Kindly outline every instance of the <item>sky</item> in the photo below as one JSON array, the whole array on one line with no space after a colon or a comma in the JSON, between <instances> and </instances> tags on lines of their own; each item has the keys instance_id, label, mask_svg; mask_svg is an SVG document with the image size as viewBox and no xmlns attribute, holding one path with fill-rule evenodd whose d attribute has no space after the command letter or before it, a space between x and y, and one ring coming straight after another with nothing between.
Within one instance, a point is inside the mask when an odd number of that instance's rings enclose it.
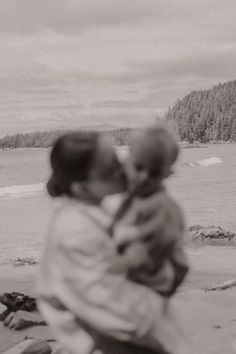
<instances>
[{"instance_id":1,"label":"sky","mask_svg":"<svg viewBox=\"0 0 236 354\"><path fill-rule=\"evenodd\" d=\"M112 125L117 126L139 126L153 123L156 117L161 116L178 98L182 98L192 90L209 88L217 83L236 79L236 0L62 0L0 0L0 136L8 134L61 129L71 129L86 126Z\"/></svg>"}]
</instances>

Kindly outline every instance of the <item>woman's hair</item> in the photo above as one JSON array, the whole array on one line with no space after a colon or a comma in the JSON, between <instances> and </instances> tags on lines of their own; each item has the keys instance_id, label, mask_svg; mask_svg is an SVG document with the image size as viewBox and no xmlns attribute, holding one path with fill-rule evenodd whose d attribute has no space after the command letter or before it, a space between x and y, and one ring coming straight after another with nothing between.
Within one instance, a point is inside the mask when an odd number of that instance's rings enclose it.
<instances>
[{"instance_id":1,"label":"woman's hair","mask_svg":"<svg viewBox=\"0 0 236 354\"><path fill-rule=\"evenodd\" d=\"M89 178L90 170L98 148L98 133L92 132L84 133L86 132L76 132L67 134L57 139L54 144L50 156L50 161L53 172L47 184L47 189L50 196L55 197L65 194L70 195L71 193L71 183L75 181L84 181Z\"/></svg>"}]
</instances>

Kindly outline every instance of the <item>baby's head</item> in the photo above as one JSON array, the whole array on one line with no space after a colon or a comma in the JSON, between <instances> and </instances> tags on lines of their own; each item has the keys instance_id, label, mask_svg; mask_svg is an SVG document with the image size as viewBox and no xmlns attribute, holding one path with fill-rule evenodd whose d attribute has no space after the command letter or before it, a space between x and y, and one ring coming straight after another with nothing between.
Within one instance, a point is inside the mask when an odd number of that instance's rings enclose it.
<instances>
[{"instance_id":1,"label":"baby's head","mask_svg":"<svg viewBox=\"0 0 236 354\"><path fill-rule=\"evenodd\" d=\"M131 140L130 149L130 156L127 162L126 169L131 191L134 191L139 194L144 196L153 194L160 188L162 180L170 175L172 171L172 166L175 162L178 156L179 150L177 143L175 139L168 129L162 126L154 126L136 133Z\"/></svg>"},{"instance_id":2,"label":"baby's head","mask_svg":"<svg viewBox=\"0 0 236 354\"><path fill-rule=\"evenodd\" d=\"M93 132L76 132L67 134L56 140L51 152L50 159L52 170L52 175L47 186L49 194L53 197L64 195L75 197L81 200L93 203L98 203L107 195L123 191L125 187L125 181L122 167L118 160L117 156L110 143L105 139L103 135Z\"/></svg>"}]
</instances>

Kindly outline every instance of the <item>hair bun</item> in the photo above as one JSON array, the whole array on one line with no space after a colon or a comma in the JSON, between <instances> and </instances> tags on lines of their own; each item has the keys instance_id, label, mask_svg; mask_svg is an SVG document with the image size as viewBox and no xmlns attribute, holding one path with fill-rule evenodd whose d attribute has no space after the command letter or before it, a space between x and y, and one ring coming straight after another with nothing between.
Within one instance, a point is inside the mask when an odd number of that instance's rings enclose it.
<instances>
[{"instance_id":1,"label":"hair bun","mask_svg":"<svg viewBox=\"0 0 236 354\"><path fill-rule=\"evenodd\" d=\"M58 185L57 179L56 178L54 174L52 174L49 180L46 185L47 189L48 192L51 197L56 197L62 194Z\"/></svg>"}]
</instances>

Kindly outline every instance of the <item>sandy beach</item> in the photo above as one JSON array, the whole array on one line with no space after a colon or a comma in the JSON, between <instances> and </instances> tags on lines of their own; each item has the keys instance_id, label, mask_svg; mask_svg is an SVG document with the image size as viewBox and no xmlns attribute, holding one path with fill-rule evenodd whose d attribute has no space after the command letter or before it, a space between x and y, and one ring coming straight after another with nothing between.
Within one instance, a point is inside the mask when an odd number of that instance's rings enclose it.
<instances>
[{"instance_id":1,"label":"sandy beach","mask_svg":"<svg viewBox=\"0 0 236 354\"><path fill-rule=\"evenodd\" d=\"M210 291L206 292L205 289L236 278L235 270L236 266L235 248L221 246L206 246L187 250L191 266L191 271L185 283L173 300L174 305L176 306L179 313L180 320L183 324L187 336L190 340L192 346L191 353L212 354L224 353L231 354L236 353L236 308L235 304L236 292L236 287L225 290ZM12 265L1 266L0 272L1 282L1 291L21 291L27 294L36 295L34 283L38 265L12 267ZM16 331L3 327L1 322L0 327L0 352L3 352L26 337L31 337L47 339L53 339L53 336L47 327L34 327L20 331Z\"/></svg>"},{"instance_id":2,"label":"sandy beach","mask_svg":"<svg viewBox=\"0 0 236 354\"><path fill-rule=\"evenodd\" d=\"M3 172L0 176L0 182L2 197L0 201L1 226L0 231L1 235L0 242L0 292L18 291L27 294L37 295L35 291L34 283L38 265L14 267L13 263L18 257L39 260L52 210L52 201L43 193L25 193L45 182L49 172L47 163L48 151L40 150L25 149L24 151L13 150L0 152ZM236 278L236 249L223 246L205 246L187 249L191 265L191 271L185 283L173 300L174 305L178 308L180 315L180 320L186 328L186 333L195 348L191 348L190 353L209 354L236 354L236 287L222 291L205 292L204 289ZM184 149L175 175L170 179L168 187L173 195L183 207L188 225L220 225L227 230L235 231L236 225L235 217L236 197L235 175L236 167L236 145L212 145L205 149ZM47 327L35 327L17 332L3 327L0 321L0 353L26 337L52 339L52 335ZM213 157L222 163L200 166L199 162L213 161Z\"/></svg>"},{"instance_id":3,"label":"sandy beach","mask_svg":"<svg viewBox=\"0 0 236 354\"><path fill-rule=\"evenodd\" d=\"M222 283L231 280L236 280L236 276L235 272L236 266L235 248L211 246L204 246L206 247L188 251L190 261L192 270L185 284L178 295L175 300L182 317L182 322L186 328L186 332L191 341L196 353L209 354L228 353L226 354L236 353L236 308L235 304L236 292L236 287L225 290L210 291L206 292L205 289Z\"/></svg>"}]
</instances>

